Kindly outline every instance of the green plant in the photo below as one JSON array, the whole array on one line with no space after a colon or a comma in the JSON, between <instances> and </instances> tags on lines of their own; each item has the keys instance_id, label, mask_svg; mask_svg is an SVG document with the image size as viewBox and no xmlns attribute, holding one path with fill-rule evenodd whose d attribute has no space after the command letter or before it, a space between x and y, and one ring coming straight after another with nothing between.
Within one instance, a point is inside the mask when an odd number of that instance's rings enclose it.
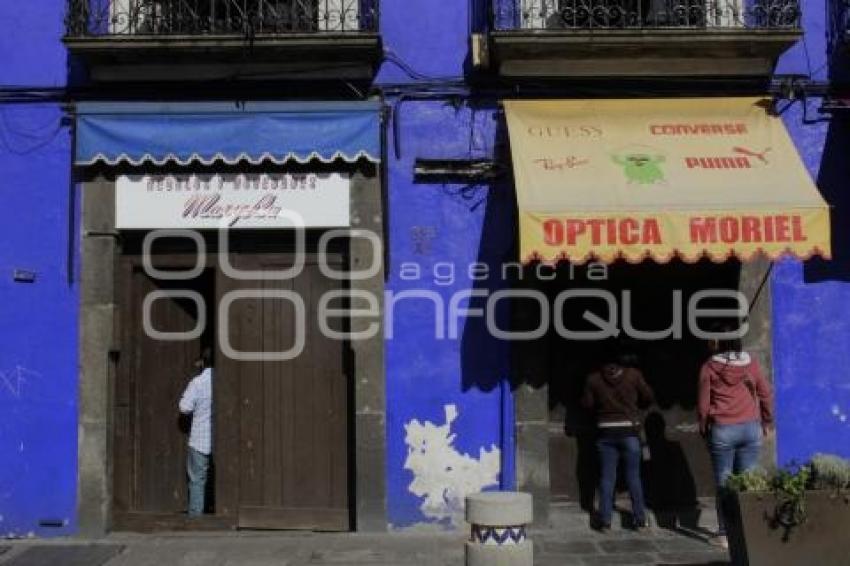
<instances>
[{"instance_id":1,"label":"green plant","mask_svg":"<svg viewBox=\"0 0 850 566\"><path fill-rule=\"evenodd\" d=\"M737 492L764 492L770 490L771 482L770 474L764 470L760 469L755 469L730 476L726 483L726 487L731 490Z\"/></svg>"},{"instance_id":2,"label":"green plant","mask_svg":"<svg viewBox=\"0 0 850 566\"><path fill-rule=\"evenodd\" d=\"M785 468L769 472L759 469L731 475L726 485L727 489L737 492L771 492L774 496L776 503L771 513L766 518L772 528L783 528L783 540L789 540L792 529L806 521L806 507L805 502L806 492L811 486L811 480L812 470L810 465L797 465L793 463Z\"/></svg>"},{"instance_id":3,"label":"green plant","mask_svg":"<svg viewBox=\"0 0 850 566\"><path fill-rule=\"evenodd\" d=\"M812 481L812 489L831 489L839 492L850 489L850 460L845 459L834 455L824 454L817 454L811 459Z\"/></svg>"},{"instance_id":4,"label":"green plant","mask_svg":"<svg viewBox=\"0 0 850 566\"><path fill-rule=\"evenodd\" d=\"M773 528L783 528L783 540L787 541L790 537L792 529L806 521L806 491L810 488L811 476L811 465L799 465L793 464L783 469L779 470L771 482L771 491L775 494L776 504L772 516L768 518Z\"/></svg>"},{"instance_id":5,"label":"green plant","mask_svg":"<svg viewBox=\"0 0 850 566\"><path fill-rule=\"evenodd\" d=\"M733 475L727 480L726 488L735 492L768 492L773 494L776 503L771 513L765 517L772 528L783 528L783 541L789 540L792 530L806 521L806 491L816 489L833 489L840 493L845 490L850 490L850 460L833 455L823 454L816 454L809 463L801 465L793 463L779 470L767 471L757 469Z\"/></svg>"}]
</instances>

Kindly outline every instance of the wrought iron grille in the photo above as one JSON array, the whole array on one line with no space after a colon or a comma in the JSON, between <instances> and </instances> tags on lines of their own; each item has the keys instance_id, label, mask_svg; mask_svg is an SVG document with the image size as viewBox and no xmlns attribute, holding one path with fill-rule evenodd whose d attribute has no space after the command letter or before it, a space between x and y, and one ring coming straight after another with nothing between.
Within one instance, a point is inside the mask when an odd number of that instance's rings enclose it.
<instances>
[{"instance_id":1,"label":"wrought iron grille","mask_svg":"<svg viewBox=\"0 0 850 566\"><path fill-rule=\"evenodd\" d=\"M498 30L556 30L688 28L701 29L714 28L799 29L801 15L800 0L491 0L493 4L493 27Z\"/></svg>"},{"instance_id":2,"label":"wrought iron grille","mask_svg":"<svg viewBox=\"0 0 850 566\"><path fill-rule=\"evenodd\" d=\"M376 32L378 28L379 0L69 0L66 21L67 37L78 37L142 35L155 36L188 35L276 35L292 33Z\"/></svg>"}]
</instances>

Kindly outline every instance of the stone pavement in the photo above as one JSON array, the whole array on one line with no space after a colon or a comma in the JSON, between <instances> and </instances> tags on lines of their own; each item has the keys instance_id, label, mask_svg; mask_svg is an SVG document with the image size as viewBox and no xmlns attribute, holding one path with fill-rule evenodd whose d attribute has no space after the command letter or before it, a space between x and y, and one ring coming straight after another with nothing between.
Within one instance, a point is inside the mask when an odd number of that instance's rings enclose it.
<instances>
[{"instance_id":1,"label":"stone pavement","mask_svg":"<svg viewBox=\"0 0 850 566\"><path fill-rule=\"evenodd\" d=\"M549 528L530 533L535 542L535 566L608 565L635 565L639 566L660 565L717 566L728 564L728 553L709 545L707 541L717 526L713 500L706 500L700 503L699 508L686 513L667 514L663 516L652 515L651 523L653 527L646 532L637 533L621 526L627 520L624 515L618 525L616 518L612 531L602 534L589 529L589 516L573 505L554 505L550 512L550 523Z\"/></svg>"},{"instance_id":2,"label":"stone pavement","mask_svg":"<svg viewBox=\"0 0 850 566\"><path fill-rule=\"evenodd\" d=\"M119 554L107 562L106 566L444 566L462 566L465 533L426 532L375 534L282 533L241 531L222 533L166 533L153 535L114 533L97 543L124 547ZM587 525L587 516L570 507L553 508L551 524L546 528L531 529L530 535L535 543L535 566L652 565L672 565L711 566L725 564L726 554L707 545L705 539L712 524L712 514L706 505L703 519L689 528L668 529L655 527L642 534L617 528L603 535L590 530ZM0 556L0 566L15 566L15 559L30 546L84 544L91 541L30 541L10 541L11 550Z\"/></svg>"}]
</instances>

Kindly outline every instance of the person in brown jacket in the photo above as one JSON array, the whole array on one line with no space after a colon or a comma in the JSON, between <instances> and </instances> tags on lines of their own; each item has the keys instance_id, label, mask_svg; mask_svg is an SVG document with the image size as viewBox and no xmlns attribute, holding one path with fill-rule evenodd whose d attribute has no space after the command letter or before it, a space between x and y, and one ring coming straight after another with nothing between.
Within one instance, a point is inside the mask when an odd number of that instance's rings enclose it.
<instances>
[{"instance_id":1,"label":"person in brown jacket","mask_svg":"<svg viewBox=\"0 0 850 566\"><path fill-rule=\"evenodd\" d=\"M757 467L763 437L771 434L774 426L772 393L771 388L758 362L748 353L744 351L739 339L714 340L709 343L709 348L713 354L702 366L699 380L698 413L700 430L707 441L711 456L717 490L718 533L710 542L724 548L728 547L721 505L724 487L731 474L745 472ZM727 325L718 328L718 332L732 333L737 328Z\"/></svg>"},{"instance_id":2,"label":"person in brown jacket","mask_svg":"<svg viewBox=\"0 0 850 566\"><path fill-rule=\"evenodd\" d=\"M642 373L628 362L622 354L615 354L610 361L604 363L600 369L589 376L581 400L584 407L594 411L598 426L597 448L600 460L599 509L595 525L601 530L608 530L611 524L618 463L622 459L625 466L625 477L631 500L635 528L639 529L647 526L644 498L640 474L642 448L639 438L640 406L649 405L653 402L653 393L644 380Z\"/></svg>"}]
</instances>

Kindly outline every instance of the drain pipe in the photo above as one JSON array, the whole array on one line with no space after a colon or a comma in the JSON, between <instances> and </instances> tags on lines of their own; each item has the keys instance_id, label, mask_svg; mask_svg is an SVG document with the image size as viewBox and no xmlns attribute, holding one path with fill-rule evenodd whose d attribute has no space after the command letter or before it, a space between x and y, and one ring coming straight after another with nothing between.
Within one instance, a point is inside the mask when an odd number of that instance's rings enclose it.
<instances>
[{"instance_id":1,"label":"drain pipe","mask_svg":"<svg viewBox=\"0 0 850 566\"><path fill-rule=\"evenodd\" d=\"M503 377L499 382L500 392L500 403L499 418L500 436L499 440L500 452L500 464L499 487L500 491L507 491L515 489L514 467L515 463L514 452L514 413L513 398L509 380Z\"/></svg>"}]
</instances>

